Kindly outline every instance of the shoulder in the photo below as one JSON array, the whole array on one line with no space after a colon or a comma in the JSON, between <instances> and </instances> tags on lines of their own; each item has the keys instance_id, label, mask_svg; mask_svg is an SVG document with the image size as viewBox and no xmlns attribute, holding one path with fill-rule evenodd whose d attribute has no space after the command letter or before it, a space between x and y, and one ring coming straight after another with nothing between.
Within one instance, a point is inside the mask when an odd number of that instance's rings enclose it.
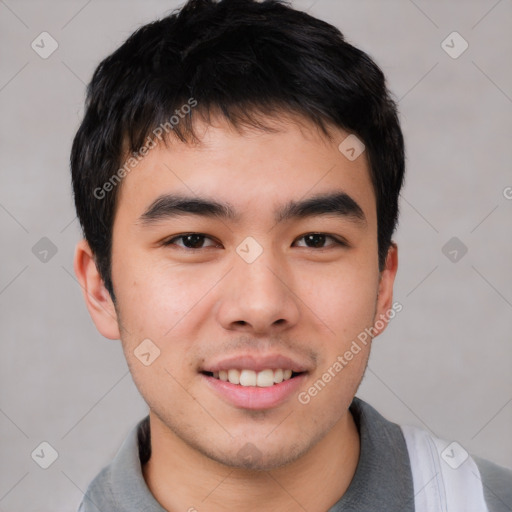
<instances>
[{"instance_id":1,"label":"shoulder","mask_svg":"<svg viewBox=\"0 0 512 512\"><path fill-rule=\"evenodd\" d=\"M441 439L418 427L401 426L407 444L416 492L415 502L422 504L427 502L431 508L442 510L453 510L499 512L512 512L512 471L483 459L469 455L459 444ZM431 507L439 502L441 506Z\"/></svg>"},{"instance_id":2,"label":"shoulder","mask_svg":"<svg viewBox=\"0 0 512 512\"><path fill-rule=\"evenodd\" d=\"M98 512L98 510L112 512L132 510L131 505L147 497L148 492L141 471L141 462L139 457L140 449L139 441L143 427L148 421L147 416L131 430L111 462L99 472L89 485L78 512Z\"/></svg>"},{"instance_id":3,"label":"shoulder","mask_svg":"<svg viewBox=\"0 0 512 512\"><path fill-rule=\"evenodd\" d=\"M498 465L479 457L473 456L479 470L484 490L484 494L486 502L489 508L489 512L508 512L512 510L512 470Z\"/></svg>"},{"instance_id":4,"label":"shoulder","mask_svg":"<svg viewBox=\"0 0 512 512\"><path fill-rule=\"evenodd\" d=\"M90 484L84 496L78 512L114 512L140 511L165 512L154 498L147 486L144 479L141 460L149 458L150 452L149 421L147 416L135 427L131 431L114 458L114 460L99 473Z\"/></svg>"},{"instance_id":5,"label":"shoulder","mask_svg":"<svg viewBox=\"0 0 512 512\"><path fill-rule=\"evenodd\" d=\"M112 490L112 479L111 464L102 469L89 485L79 508L77 512L96 512L99 510L115 510L115 499Z\"/></svg>"}]
</instances>

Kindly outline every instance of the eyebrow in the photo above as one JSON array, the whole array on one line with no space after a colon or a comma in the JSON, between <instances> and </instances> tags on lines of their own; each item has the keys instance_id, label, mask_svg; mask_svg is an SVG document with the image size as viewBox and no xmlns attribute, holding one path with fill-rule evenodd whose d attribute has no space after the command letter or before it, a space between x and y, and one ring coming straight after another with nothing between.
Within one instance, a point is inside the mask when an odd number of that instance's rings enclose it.
<instances>
[{"instance_id":1,"label":"eyebrow","mask_svg":"<svg viewBox=\"0 0 512 512\"><path fill-rule=\"evenodd\" d=\"M232 206L228 204L205 198L168 194L160 196L154 201L149 206L139 218L139 222L146 226L175 217L187 215L192 215L236 221L239 217ZM322 215L327 215L340 217L361 225L366 225L367 221L362 209L354 199L344 192L334 192L315 196L302 200L288 202L275 213L275 219L277 223L293 219L300 219Z\"/></svg>"},{"instance_id":2,"label":"eyebrow","mask_svg":"<svg viewBox=\"0 0 512 512\"><path fill-rule=\"evenodd\" d=\"M235 220L237 216L231 206L227 204L223 204L212 200L195 197L188 197L176 195L162 195L157 198L146 210L139 218L139 221L145 225L156 223L159 221L164 220L182 215L194 215L206 217L216 217L224 219Z\"/></svg>"},{"instance_id":3,"label":"eyebrow","mask_svg":"<svg viewBox=\"0 0 512 512\"><path fill-rule=\"evenodd\" d=\"M336 216L350 220L357 224L366 225L367 221L364 212L357 202L350 196L344 192L335 192L333 193L323 194L311 197L305 200L291 201L282 208L276 215L276 222L282 222L286 220L298 218L305 218L320 215L327 215Z\"/></svg>"}]
</instances>

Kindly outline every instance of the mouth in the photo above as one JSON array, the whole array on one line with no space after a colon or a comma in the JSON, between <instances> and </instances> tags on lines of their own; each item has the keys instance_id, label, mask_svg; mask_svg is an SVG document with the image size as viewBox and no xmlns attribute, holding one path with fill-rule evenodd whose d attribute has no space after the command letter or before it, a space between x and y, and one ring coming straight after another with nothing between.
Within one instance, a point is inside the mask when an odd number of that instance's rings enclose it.
<instances>
[{"instance_id":1,"label":"mouth","mask_svg":"<svg viewBox=\"0 0 512 512\"><path fill-rule=\"evenodd\" d=\"M199 374L211 391L226 404L240 410L267 410L274 409L290 401L305 385L308 372L296 372L289 369L269 369L258 371L243 369L232 369L212 372L203 370Z\"/></svg>"},{"instance_id":2,"label":"mouth","mask_svg":"<svg viewBox=\"0 0 512 512\"><path fill-rule=\"evenodd\" d=\"M281 354L243 353L208 362L198 369L199 374L212 392L227 404L238 409L244 409L259 410L275 408L289 400L304 386L311 368L307 362Z\"/></svg>"},{"instance_id":3,"label":"mouth","mask_svg":"<svg viewBox=\"0 0 512 512\"><path fill-rule=\"evenodd\" d=\"M307 372L296 372L288 368L284 368L272 369L268 368L261 371L256 371L249 369L240 369L233 368L226 370L221 370L212 372L206 371L200 372L205 376L235 385L245 387L256 387L261 388L272 387L299 376Z\"/></svg>"}]
</instances>

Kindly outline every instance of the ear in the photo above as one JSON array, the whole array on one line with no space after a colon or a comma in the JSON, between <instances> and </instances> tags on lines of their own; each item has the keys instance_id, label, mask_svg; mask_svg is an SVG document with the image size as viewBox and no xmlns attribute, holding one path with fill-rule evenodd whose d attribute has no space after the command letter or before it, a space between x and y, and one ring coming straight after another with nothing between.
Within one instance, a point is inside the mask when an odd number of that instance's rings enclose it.
<instances>
[{"instance_id":1,"label":"ear","mask_svg":"<svg viewBox=\"0 0 512 512\"><path fill-rule=\"evenodd\" d=\"M385 267L381 273L378 292L376 314L374 320L374 325L373 329L375 337L380 334L385 330L390 318L390 313L393 309L393 288L398 266L398 248L395 242L392 242L386 258Z\"/></svg>"},{"instance_id":2,"label":"ear","mask_svg":"<svg viewBox=\"0 0 512 512\"><path fill-rule=\"evenodd\" d=\"M91 317L99 332L108 339L120 339L120 335L117 314L111 297L97 269L93 254L86 240L81 240L76 247L74 259L74 270L82 289L87 308Z\"/></svg>"}]
</instances>

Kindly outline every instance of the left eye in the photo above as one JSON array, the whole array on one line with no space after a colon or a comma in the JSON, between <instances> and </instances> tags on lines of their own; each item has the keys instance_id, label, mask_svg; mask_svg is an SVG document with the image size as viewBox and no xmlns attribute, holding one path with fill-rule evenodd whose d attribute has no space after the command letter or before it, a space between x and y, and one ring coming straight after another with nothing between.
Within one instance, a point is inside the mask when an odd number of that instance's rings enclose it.
<instances>
[{"instance_id":1,"label":"left eye","mask_svg":"<svg viewBox=\"0 0 512 512\"><path fill-rule=\"evenodd\" d=\"M300 241L302 240L305 242L302 244L297 243L298 246L313 248L323 248L328 247L334 245L345 245L343 242L337 239L332 236L321 233L311 233L302 236L296 240ZM326 244L330 239L331 243L327 245Z\"/></svg>"},{"instance_id":2,"label":"left eye","mask_svg":"<svg viewBox=\"0 0 512 512\"><path fill-rule=\"evenodd\" d=\"M190 249L198 249L206 247L214 247L219 245L210 238L205 235L198 233L192 233L190 234L180 235L166 241L163 245L175 245L179 247ZM208 245L204 245L208 241L211 243ZM177 242L181 241L181 243Z\"/></svg>"}]
</instances>

